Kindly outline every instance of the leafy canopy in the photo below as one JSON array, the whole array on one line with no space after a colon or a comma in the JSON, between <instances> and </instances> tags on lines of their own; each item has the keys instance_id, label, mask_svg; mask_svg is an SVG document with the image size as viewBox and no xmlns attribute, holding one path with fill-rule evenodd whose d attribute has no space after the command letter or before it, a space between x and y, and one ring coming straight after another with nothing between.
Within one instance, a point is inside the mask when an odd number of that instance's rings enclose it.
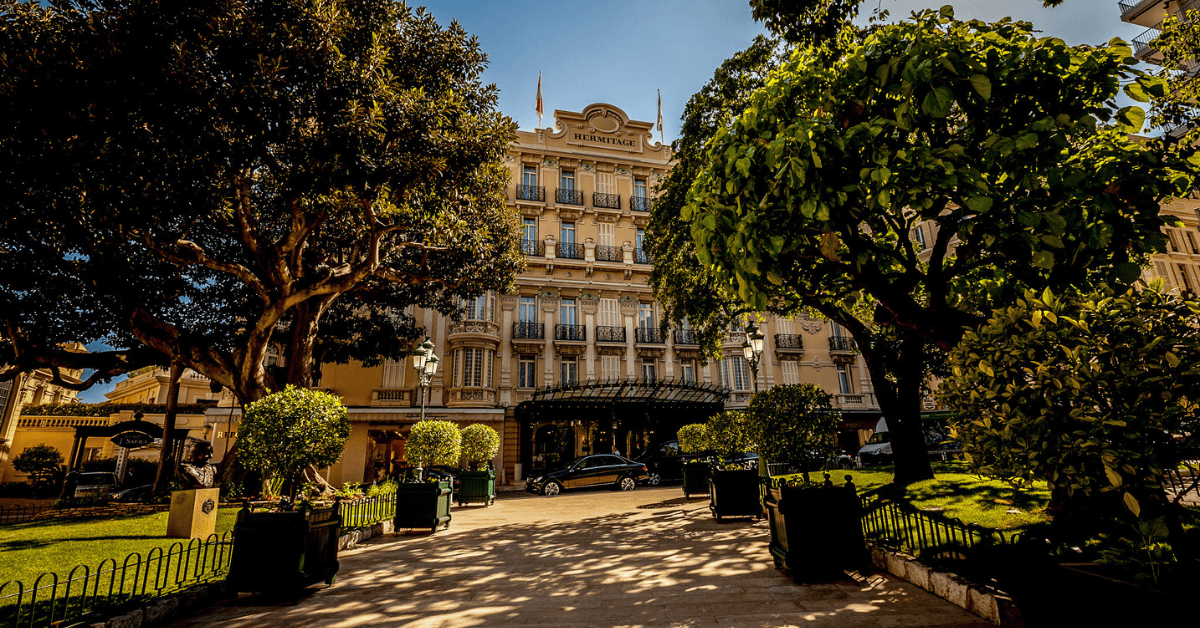
<instances>
[{"instance_id":1,"label":"leafy canopy","mask_svg":"<svg viewBox=\"0 0 1200 628\"><path fill-rule=\"evenodd\" d=\"M746 413L738 411L725 411L711 417L706 424L707 444L712 449L723 459L728 460L741 453L755 451L756 445L753 436L750 418Z\"/></svg>"},{"instance_id":2,"label":"leafy canopy","mask_svg":"<svg viewBox=\"0 0 1200 628\"><path fill-rule=\"evenodd\" d=\"M412 466L425 467L432 465L454 465L460 460L462 453L462 437L458 428L453 422L440 420L425 420L417 423L412 427L405 446L405 458Z\"/></svg>"},{"instance_id":3,"label":"leafy canopy","mask_svg":"<svg viewBox=\"0 0 1200 628\"><path fill-rule=\"evenodd\" d=\"M294 479L309 465L318 468L331 465L340 459L351 430L345 407L336 396L324 392L294 387L289 385L283 391L270 394L257 401L247 405L239 429L236 451L241 463L248 468L260 471L266 476L286 480Z\"/></svg>"},{"instance_id":4,"label":"leafy canopy","mask_svg":"<svg viewBox=\"0 0 1200 628\"><path fill-rule=\"evenodd\" d=\"M758 445L758 453L770 462L796 464L807 471L812 461L823 462L838 451L833 438L840 420L840 415L831 405L831 395L815 384L807 383L796 385L778 385L754 395L748 409L752 438Z\"/></svg>"},{"instance_id":5,"label":"leafy canopy","mask_svg":"<svg viewBox=\"0 0 1200 628\"><path fill-rule=\"evenodd\" d=\"M55 448L46 444L39 444L27 448L12 459L12 465L19 472L29 474L32 484L40 489L54 483L62 469L64 459L61 453Z\"/></svg>"},{"instance_id":6,"label":"leafy canopy","mask_svg":"<svg viewBox=\"0 0 1200 628\"><path fill-rule=\"evenodd\" d=\"M461 429L461 445L463 458L467 461L468 465L473 467L478 468L495 457L499 450L501 442L497 431L489 426L482 424L473 424Z\"/></svg>"},{"instance_id":7,"label":"leafy canopy","mask_svg":"<svg viewBox=\"0 0 1200 628\"><path fill-rule=\"evenodd\" d=\"M710 449L708 437L708 429L706 424L698 423L685 425L680 428L677 433L677 438L680 448L683 453L698 453Z\"/></svg>"}]
</instances>

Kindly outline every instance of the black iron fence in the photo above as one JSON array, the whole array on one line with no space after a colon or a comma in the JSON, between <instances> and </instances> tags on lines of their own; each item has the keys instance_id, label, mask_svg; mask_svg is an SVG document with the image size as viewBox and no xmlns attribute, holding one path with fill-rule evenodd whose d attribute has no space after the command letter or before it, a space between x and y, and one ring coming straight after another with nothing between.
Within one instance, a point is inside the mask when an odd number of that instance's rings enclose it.
<instances>
[{"instance_id":1,"label":"black iron fence","mask_svg":"<svg viewBox=\"0 0 1200 628\"><path fill-rule=\"evenodd\" d=\"M555 324L555 340L586 341L586 325L564 324Z\"/></svg>"},{"instance_id":2,"label":"black iron fence","mask_svg":"<svg viewBox=\"0 0 1200 628\"><path fill-rule=\"evenodd\" d=\"M522 239L520 244L521 252L526 255L540 256L544 256L545 252L545 245L543 241L537 240Z\"/></svg>"},{"instance_id":3,"label":"black iron fence","mask_svg":"<svg viewBox=\"0 0 1200 628\"><path fill-rule=\"evenodd\" d=\"M635 262L641 264L648 264L652 263L653 259L649 253L643 249L638 248L634 250L635 256Z\"/></svg>"},{"instance_id":4,"label":"black iron fence","mask_svg":"<svg viewBox=\"0 0 1200 628\"><path fill-rule=\"evenodd\" d=\"M639 343L664 344L666 341L666 330L659 328L636 327L635 330L635 341Z\"/></svg>"},{"instance_id":5,"label":"black iron fence","mask_svg":"<svg viewBox=\"0 0 1200 628\"><path fill-rule=\"evenodd\" d=\"M386 494L375 497L352 501L341 501L340 508L343 529L367 527L395 517L396 499L395 494Z\"/></svg>"},{"instance_id":6,"label":"black iron fence","mask_svg":"<svg viewBox=\"0 0 1200 628\"><path fill-rule=\"evenodd\" d=\"M1139 0L1118 0L1118 4L1122 15L1129 12L1131 10L1138 4L1139 4Z\"/></svg>"},{"instance_id":7,"label":"black iron fence","mask_svg":"<svg viewBox=\"0 0 1200 628\"><path fill-rule=\"evenodd\" d=\"M679 329L674 331L674 343L678 345L699 345L699 335L697 331L690 329Z\"/></svg>"},{"instance_id":8,"label":"black iron fence","mask_svg":"<svg viewBox=\"0 0 1200 628\"><path fill-rule=\"evenodd\" d=\"M597 261L604 261L619 262L623 261L623 250L619 247L603 245L597 245L595 249L595 256Z\"/></svg>"},{"instance_id":9,"label":"black iron fence","mask_svg":"<svg viewBox=\"0 0 1200 628\"><path fill-rule=\"evenodd\" d=\"M774 337L775 347L782 349L803 349L803 340L801 336L796 334L775 334Z\"/></svg>"},{"instance_id":10,"label":"black iron fence","mask_svg":"<svg viewBox=\"0 0 1200 628\"><path fill-rule=\"evenodd\" d=\"M544 339L544 324L535 322L517 322L513 324L513 338L520 339Z\"/></svg>"},{"instance_id":11,"label":"black iron fence","mask_svg":"<svg viewBox=\"0 0 1200 628\"><path fill-rule=\"evenodd\" d=\"M581 190L567 189L560 189L562 188L556 190L555 197L555 202L558 203L583 206L583 194Z\"/></svg>"},{"instance_id":12,"label":"black iron fence","mask_svg":"<svg viewBox=\"0 0 1200 628\"><path fill-rule=\"evenodd\" d=\"M0 626L39 628L72 624L89 616L132 601L148 600L175 592L191 586L220 579L228 572L232 547L232 533L227 532L220 536L214 534L205 539L174 543L166 549L156 548L144 554L133 552L120 561L109 557L95 566L79 565L70 570L65 577L50 572L41 574L31 585L18 581L10 581L0 584Z\"/></svg>"},{"instance_id":13,"label":"black iron fence","mask_svg":"<svg viewBox=\"0 0 1200 628\"><path fill-rule=\"evenodd\" d=\"M598 342L619 342L624 343L626 340L626 331L624 327L606 326L595 326L595 340Z\"/></svg>"},{"instance_id":14,"label":"black iron fence","mask_svg":"<svg viewBox=\"0 0 1200 628\"><path fill-rule=\"evenodd\" d=\"M856 347L853 338L840 336L831 336L829 339L829 345L830 351L854 351Z\"/></svg>"},{"instance_id":15,"label":"black iron fence","mask_svg":"<svg viewBox=\"0 0 1200 628\"><path fill-rule=\"evenodd\" d=\"M0 506L0 525L25 522L31 520L39 513L52 509L51 504L38 504L34 505L14 506L5 507Z\"/></svg>"},{"instance_id":16,"label":"black iron fence","mask_svg":"<svg viewBox=\"0 0 1200 628\"><path fill-rule=\"evenodd\" d=\"M541 186L518 185L516 188L516 196L517 200L537 201L541 202L545 200L545 188Z\"/></svg>"},{"instance_id":17,"label":"black iron fence","mask_svg":"<svg viewBox=\"0 0 1200 628\"><path fill-rule=\"evenodd\" d=\"M593 207L612 209L620 209L620 196L617 194L612 194L595 192L593 195Z\"/></svg>"},{"instance_id":18,"label":"black iron fence","mask_svg":"<svg viewBox=\"0 0 1200 628\"><path fill-rule=\"evenodd\" d=\"M557 246L557 256L561 258L572 259L584 259L585 248L583 244L560 242Z\"/></svg>"},{"instance_id":19,"label":"black iron fence","mask_svg":"<svg viewBox=\"0 0 1200 628\"><path fill-rule=\"evenodd\" d=\"M919 556L939 555L943 549L953 552L977 547L1016 543L1019 538L1019 532L1008 533L967 523L957 519L923 511L873 496L864 496L862 500L862 511L861 520L864 537L868 540Z\"/></svg>"},{"instance_id":20,"label":"black iron fence","mask_svg":"<svg viewBox=\"0 0 1200 628\"><path fill-rule=\"evenodd\" d=\"M651 207L652 202L652 198L635 196L630 198L630 207L631 211L649 212Z\"/></svg>"}]
</instances>

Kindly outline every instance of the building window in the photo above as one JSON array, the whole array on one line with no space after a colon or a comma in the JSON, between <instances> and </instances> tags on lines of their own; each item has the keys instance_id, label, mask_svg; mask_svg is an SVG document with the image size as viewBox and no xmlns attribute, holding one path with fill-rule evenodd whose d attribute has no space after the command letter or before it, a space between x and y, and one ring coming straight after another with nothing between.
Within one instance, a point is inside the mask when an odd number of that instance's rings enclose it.
<instances>
[{"instance_id":1,"label":"building window","mask_svg":"<svg viewBox=\"0 0 1200 628\"><path fill-rule=\"evenodd\" d=\"M748 391L750 388L750 382L747 364L744 357L740 356L730 356L719 361L719 368L722 385L734 391Z\"/></svg>"},{"instance_id":2,"label":"building window","mask_svg":"<svg viewBox=\"0 0 1200 628\"><path fill-rule=\"evenodd\" d=\"M927 248L923 226L917 226L913 231L913 240L918 246L918 251L923 251Z\"/></svg>"},{"instance_id":3,"label":"building window","mask_svg":"<svg viewBox=\"0 0 1200 628\"><path fill-rule=\"evenodd\" d=\"M602 298L599 300L598 325L605 327L623 327L620 321L619 304L617 299L609 298Z\"/></svg>"},{"instance_id":4,"label":"building window","mask_svg":"<svg viewBox=\"0 0 1200 628\"><path fill-rule=\"evenodd\" d=\"M266 349L264 361L264 366L280 366L281 364L280 354L278 348L273 345L268 345Z\"/></svg>"},{"instance_id":5,"label":"building window","mask_svg":"<svg viewBox=\"0 0 1200 628\"><path fill-rule=\"evenodd\" d=\"M683 382L696 383L695 370L695 362L691 360L685 360L681 362L681 378Z\"/></svg>"},{"instance_id":6,"label":"building window","mask_svg":"<svg viewBox=\"0 0 1200 628\"><path fill-rule=\"evenodd\" d=\"M561 226L561 242L565 244L574 244L576 241L576 226L574 222L563 222Z\"/></svg>"},{"instance_id":7,"label":"building window","mask_svg":"<svg viewBox=\"0 0 1200 628\"><path fill-rule=\"evenodd\" d=\"M527 165L523 167L522 185L531 187L537 186L537 166L531 165Z\"/></svg>"},{"instance_id":8,"label":"building window","mask_svg":"<svg viewBox=\"0 0 1200 628\"><path fill-rule=\"evenodd\" d=\"M573 191L575 188L575 174L573 170L564 170L561 171L560 178L560 189L568 191Z\"/></svg>"},{"instance_id":9,"label":"building window","mask_svg":"<svg viewBox=\"0 0 1200 628\"><path fill-rule=\"evenodd\" d=\"M599 230L599 245L611 247L614 246L615 238L615 225L611 223L602 222L598 224Z\"/></svg>"},{"instance_id":10,"label":"building window","mask_svg":"<svg viewBox=\"0 0 1200 628\"><path fill-rule=\"evenodd\" d=\"M612 173L596 173L596 192L604 194L611 194L615 193L613 182L613 177Z\"/></svg>"},{"instance_id":11,"label":"building window","mask_svg":"<svg viewBox=\"0 0 1200 628\"><path fill-rule=\"evenodd\" d=\"M560 311L561 324L570 325L577 325L576 306L575 299L569 299L565 298L561 300Z\"/></svg>"},{"instance_id":12,"label":"building window","mask_svg":"<svg viewBox=\"0 0 1200 628\"><path fill-rule=\"evenodd\" d=\"M467 320L492 320L490 293L486 293L474 299L466 300L463 304Z\"/></svg>"},{"instance_id":13,"label":"building window","mask_svg":"<svg viewBox=\"0 0 1200 628\"><path fill-rule=\"evenodd\" d=\"M536 387L536 356L520 356L518 366L518 388L532 388Z\"/></svg>"},{"instance_id":14,"label":"building window","mask_svg":"<svg viewBox=\"0 0 1200 628\"><path fill-rule=\"evenodd\" d=\"M519 310L518 314L520 322L527 323L537 323L537 308L536 297L530 296L521 296L519 304Z\"/></svg>"},{"instance_id":15,"label":"building window","mask_svg":"<svg viewBox=\"0 0 1200 628\"><path fill-rule=\"evenodd\" d=\"M398 389L403 387L406 360L397 361L390 359L385 359L383 367L383 371L381 387L387 389Z\"/></svg>"},{"instance_id":16,"label":"building window","mask_svg":"<svg viewBox=\"0 0 1200 628\"><path fill-rule=\"evenodd\" d=\"M640 250L644 250L644 240L645 234L644 229L639 228L636 231L635 237L636 241L636 248Z\"/></svg>"},{"instance_id":17,"label":"building window","mask_svg":"<svg viewBox=\"0 0 1200 628\"><path fill-rule=\"evenodd\" d=\"M460 387L491 387L491 363L493 351L489 349L474 348L457 349L457 367L456 378Z\"/></svg>"},{"instance_id":18,"label":"building window","mask_svg":"<svg viewBox=\"0 0 1200 628\"><path fill-rule=\"evenodd\" d=\"M795 385L799 384L799 363L794 361L785 361L781 363L782 371L782 380L784 384L791 385Z\"/></svg>"},{"instance_id":19,"label":"building window","mask_svg":"<svg viewBox=\"0 0 1200 628\"><path fill-rule=\"evenodd\" d=\"M840 393L844 394L852 394L853 392L852 380L850 374L848 365L844 364L838 364L837 369Z\"/></svg>"},{"instance_id":20,"label":"building window","mask_svg":"<svg viewBox=\"0 0 1200 628\"><path fill-rule=\"evenodd\" d=\"M646 180L643 178L635 178L633 192L634 190L634 197L644 199L647 195L647 189Z\"/></svg>"},{"instance_id":21,"label":"building window","mask_svg":"<svg viewBox=\"0 0 1200 628\"><path fill-rule=\"evenodd\" d=\"M601 356L601 377L605 380L617 380L621 379L620 364L620 357L612 355Z\"/></svg>"},{"instance_id":22,"label":"building window","mask_svg":"<svg viewBox=\"0 0 1200 628\"><path fill-rule=\"evenodd\" d=\"M744 321L740 318L736 318L731 321L730 326L730 332L743 332L745 329L745 325Z\"/></svg>"},{"instance_id":23,"label":"building window","mask_svg":"<svg viewBox=\"0 0 1200 628\"><path fill-rule=\"evenodd\" d=\"M654 319L653 304L649 303L639 303L638 312L638 326L642 329L650 329L654 328Z\"/></svg>"},{"instance_id":24,"label":"building window","mask_svg":"<svg viewBox=\"0 0 1200 628\"><path fill-rule=\"evenodd\" d=\"M642 363L642 377L644 381L651 382L656 381L656 362L652 359L644 359Z\"/></svg>"},{"instance_id":25,"label":"building window","mask_svg":"<svg viewBox=\"0 0 1200 628\"><path fill-rule=\"evenodd\" d=\"M523 220L523 239L530 242L533 242L537 240L537 218L525 217Z\"/></svg>"},{"instance_id":26,"label":"building window","mask_svg":"<svg viewBox=\"0 0 1200 628\"><path fill-rule=\"evenodd\" d=\"M578 383L577 359L573 357L563 357L561 360L561 378L560 383L564 385L572 385Z\"/></svg>"}]
</instances>

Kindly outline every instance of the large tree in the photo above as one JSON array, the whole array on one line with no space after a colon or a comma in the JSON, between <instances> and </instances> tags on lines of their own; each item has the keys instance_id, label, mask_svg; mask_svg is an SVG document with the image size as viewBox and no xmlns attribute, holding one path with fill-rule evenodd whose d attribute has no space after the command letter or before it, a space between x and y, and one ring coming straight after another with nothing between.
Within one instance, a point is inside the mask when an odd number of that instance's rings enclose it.
<instances>
[{"instance_id":1,"label":"large tree","mask_svg":"<svg viewBox=\"0 0 1200 628\"><path fill-rule=\"evenodd\" d=\"M1102 47L1070 46L1055 38L1036 38L1027 22L956 22L949 7L875 29L831 61L803 46L772 75L735 120L717 131L707 145L707 165L694 182L681 217L689 226L699 261L711 271L717 291L753 310L794 312L811 307L848 328L856 339L896 442L896 482L904 483L931 476L919 426L920 399L932 347L947 349L957 344L964 327L981 322L986 312L1026 287L1086 284L1100 272L1119 285L1136 280L1144 254L1162 249L1160 201L1187 189L1191 178L1172 167L1161 152L1128 139L1127 133L1141 129L1143 110L1112 104L1124 80L1138 86L1125 92L1136 98L1163 94L1162 83L1133 69L1129 47L1118 41ZM934 227L926 250L913 241L911 233L919 223Z\"/></svg>"},{"instance_id":2,"label":"large tree","mask_svg":"<svg viewBox=\"0 0 1200 628\"><path fill-rule=\"evenodd\" d=\"M510 287L523 262L516 248L519 226L505 206L503 155L516 127L496 109L498 90L479 81L487 58L457 23L442 28L430 14L391 0L57 0L46 4L5 0L0 6L0 212L0 313L4 323L0 378L36 367L98 369L86 385L148 363L181 362L231 389L246 402L284 384L309 385L319 361L399 357L419 331L402 309L413 304L453 313L461 298ZM80 356L56 350L63 341L101 339L129 349ZM271 373L262 364L270 345L282 347L286 367Z\"/></svg>"}]
</instances>

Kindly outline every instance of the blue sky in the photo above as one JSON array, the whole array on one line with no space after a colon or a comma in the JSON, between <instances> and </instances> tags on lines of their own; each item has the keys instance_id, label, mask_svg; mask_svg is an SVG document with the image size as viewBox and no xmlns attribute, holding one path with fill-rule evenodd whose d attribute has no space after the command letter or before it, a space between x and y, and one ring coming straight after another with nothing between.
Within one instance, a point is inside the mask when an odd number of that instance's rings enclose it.
<instances>
[{"instance_id":1,"label":"blue sky","mask_svg":"<svg viewBox=\"0 0 1200 628\"><path fill-rule=\"evenodd\" d=\"M753 21L747 0L550 0L429 0L423 3L443 25L455 20L477 37L490 62L483 79L500 87L500 108L526 130L537 128L535 105L538 73L542 71L545 126L553 126L553 109L579 111L589 103L604 102L617 106L637 120L655 121L657 113L657 89L662 91L665 140L669 142L678 135L681 113L688 98L710 78L714 69L735 52L744 48L765 29ZM993 21L1006 16L1029 21L1046 34L1062 38L1070 44L1103 43L1116 36L1129 41L1145 29L1120 22L1117 0L1068 0L1058 9L1042 9L1040 0L967 0L954 3L957 18ZM915 10L941 7L942 2L923 0L866 0L865 14L878 7L890 11L890 20L902 19ZM79 397L86 402L100 401L113 384L96 386Z\"/></svg>"}]
</instances>

